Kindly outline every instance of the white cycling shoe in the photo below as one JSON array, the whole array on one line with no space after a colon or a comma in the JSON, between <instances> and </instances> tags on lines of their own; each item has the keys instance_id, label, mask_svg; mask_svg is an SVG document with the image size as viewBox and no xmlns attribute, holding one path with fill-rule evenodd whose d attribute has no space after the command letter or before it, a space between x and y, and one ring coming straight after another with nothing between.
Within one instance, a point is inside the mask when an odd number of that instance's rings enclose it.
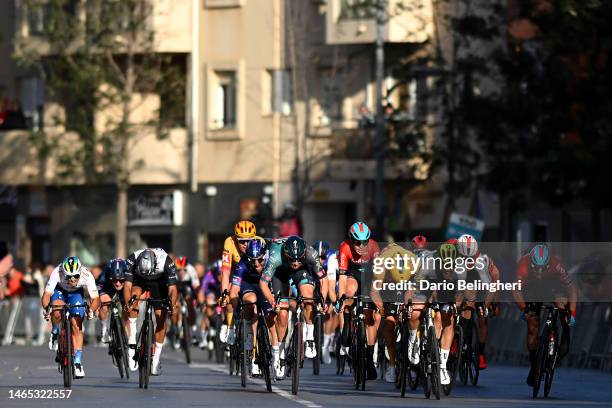
<instances>
[{"instance_id":1,"label":"white cycling shoe","mask_svg":"<svg viewBox=\"0 0 612 408\"><path fill-rule=\"evenodd\" d=\"M75 363L74 366L74 375L76 379L84 378L85 376L84 368L82 363Z\"/></svg>"},{"instance_id":2,"label":"white cycling shoe","mask_svg":"<svg viewBox=\"0 0 612 408\"><path fill-rule=\"evenodd\" d=\"M315 358L317 354L314 340L306 340L305 349L305 357L309 359Z\"/></svg>"},{"instance_id":3,"label":"white cycling shoe","mask_svg":"<svg viewBox=\"0 0 612 408\"><path fill-rule=\"evenodd\" d=\"M223 343L227 343L228 331L228 326L225 324L223 324L220 329L219 337L221 342Z\"/></svg>"},{"instance_id":4,"label":"white cycling shoe","mask_svg":"<svg viewBox=\"0 0 612 408\"><path fill-rule=\"evenodd\" d=\"M134 359L136 350L135 349L135 345L131 345L129 346L128 347L128 363L130 371L137 371L138 369L138 362Z\"/></svg>"},{"instance_id":5,"label":"white cycling shoe","mask_svg":"<svg viewBox=\"0 0 612 408\"><path fill-rule=\"evenodd\" d=\"M156 362L158 363L153 362L152 365L151 371L151 375L156 376L162 375L161 374L162 368L161 361Z\"/></svg>"},{"instance_id":6,"label":"white cycling shoe","mask_svg":"<svg viewBox=\"0 0 612 408\"><path fill-rule=\"evenodd\" d=\"M261 372L258 364L253 361L252 363L251 370L251 374L254 376L260 376L261 374Z\"/></svg>"},{"instance_id":7,"label":"white cycling shoe","mask_svg":"<svg viewBox=\"0 0 612 408\"><path fill-rule=\"evenodd\" d=\"M419 343L418 338L414 340L409 342L408 349L408 358L410 363L414 365L416 365L420 362L419 349Z\"/></svg>"},{"instance_id":8,"label":"white cycling shoe","mask_svg":"<svg viewBox=\"0 0 612 408\"><path fill-rule=\"evenodd\" d=\"M57 351L58 349L58 345L57 341L58 335L55 335L52 333L49 340L48 346L51 351Z\"/></svg>"},{"instance_id":9,"label":"white cycling shoe","mask_svg":"<svg viewBox=\"0 0 612 408\"><path fill-rule=\"evenodd\" d=\"M232 327L228 329L228 331L226 341L227 344L229 345L233 345L235 342L236 335L235 334L235 329Z\"/></svg>"},{"instance_id":10,"label":"white cycling shoe","mask_svg":"<svg viewBox=\"0 0 612 408\"><path fill-rule=\"evenodd\" d=\"M450 382L450 377L446 368L442 367L440 369L440 376L441 384L444 385L449 385L451 381Z\"/></svg>"}]
</instances>

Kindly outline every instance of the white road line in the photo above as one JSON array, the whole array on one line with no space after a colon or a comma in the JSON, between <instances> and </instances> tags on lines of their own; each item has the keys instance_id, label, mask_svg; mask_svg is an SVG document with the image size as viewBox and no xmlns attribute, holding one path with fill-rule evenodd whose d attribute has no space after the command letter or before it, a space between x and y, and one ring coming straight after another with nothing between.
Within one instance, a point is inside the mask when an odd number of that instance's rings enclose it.
<instances>
[{"instance_id":1,"label":"white road line","mask_svg":"<svg viewBox=\"0 0 612 408\"><path fill-rule=\"evenodd\" d=\"M54 366L52 365L48 366L39 366L38 365L37 370L47 370L56 369L57 367L57 365Z\"/></svg>"},{"instance_id":2,"label":"white road line","mask_svg":"<svg viewBox=\"0 0 612 408\"><path fill-rule=\"evenodd\" d=\"M322 408L322 406L314 402L300 398L290 393L275 386L272 386L272 391L276 394L280 396L305 406L309 408ZM227 368L212 364L193 363L188 366L191 368L204 368L221 373L227 374ZM262 379L250 378L249 381L265 388L265 383Z\"/></svg>"}]
</instances>

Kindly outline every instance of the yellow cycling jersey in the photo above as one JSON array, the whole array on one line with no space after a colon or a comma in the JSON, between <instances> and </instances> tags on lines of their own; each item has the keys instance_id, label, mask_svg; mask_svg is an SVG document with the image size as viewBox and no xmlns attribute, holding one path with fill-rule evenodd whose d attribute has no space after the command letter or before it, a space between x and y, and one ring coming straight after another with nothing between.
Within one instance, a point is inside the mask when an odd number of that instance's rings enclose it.
<instances>
[{"instance_id":1,"label":"yellow cycling jersey","mask_svg":"<svg viewBox=\"0 0 612 408\"><path fill-rule=\"evenodd\" d=\"M381 251L376 262L381 266L378 270L381 273L375 274L374 279L380 280L386 282L398 282L410 280L416 271L417 265L417 256L409 250L395 243L391 243Z\"/></svg>"},{"instance_id":2,"label":"yellow cycling jersey","mask_svg":"<svg viewBox=\"0 0 612 408\"><path fill-rule=\"evenodd\" d=\"M231 270L233 266L237 265L240 262L242 254L239 251L237 242L235 236L232 235L227 237L225 241L222 256L222 270ZM263 237L256 236L252 239L258 239L263 241Z\"/></svg>"}]
</instances>

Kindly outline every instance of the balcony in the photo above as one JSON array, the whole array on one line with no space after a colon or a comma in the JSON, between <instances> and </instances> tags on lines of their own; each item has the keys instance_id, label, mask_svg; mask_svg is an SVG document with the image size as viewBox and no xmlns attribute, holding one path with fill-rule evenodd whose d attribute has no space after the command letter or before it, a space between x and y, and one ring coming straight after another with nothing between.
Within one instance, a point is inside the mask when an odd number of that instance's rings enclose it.
<instances>
[{"instance_id":1,"label":"balcony","mask_svg":"<svg viewBox=\"0 0 612 408\"><path fill-rule=\"evenodd\" d=\"M145 17L150 28L155 34L155 38L152 51L167 53L191 53L191 0L155 0L150 13ZM58 51L51 49L43 37L50 20L51 14L50 8L43 3L41 6L28 8L26 0L16 0L16 14L15 47L18 52L28 49L34 49L43 55L52 55ZM95 26L98 22L98 14L89 20L87 15L93 12L84 9L83 4L76 0L67 3L68 10L73 16L73 21L83 26ZM76 37L72 44L65 44L69 50L71 46L76 49L80 40ZM106 6L111 7L119 2L106 2ZM117 21L117 24L127 26L127 22Z\"/></svg>"},{"instance_id":2,"label":"balcony","mask_svg":"<svg viewBox=\"0 0 612 408\"><path fill-rule=\"evenodd\" d=\"M361 44L374 43L376 39L376 22L373 13L369 10L360 7L360 3L367 3L360 0L329 0L327 4L326 21L326 43L330 45L341 44ZM398 0L388 0L388 13L389 19L384 28L384 34L385 42L392 43L422 43L426 41L432 36L434 29L432 1L426 0L414 1Z\"/></svg>"},{"instance_id":3,"label":"balcony","mask_svg":"<svg viewBox=\"0 0 612 408\"><path fill-rule=\"evenodd\" d=\"M374 128L359 128L357 129L337 129L333 131L330 140L330 150L329 173L335 180L374 179L376 175L376 134ZM423 180L428 178L431 158L430 150L426 147L424 135L408 134L398 137L399 132L391 131L385 143L385 179L412 179Z\"/></svg>"}]
</instances>

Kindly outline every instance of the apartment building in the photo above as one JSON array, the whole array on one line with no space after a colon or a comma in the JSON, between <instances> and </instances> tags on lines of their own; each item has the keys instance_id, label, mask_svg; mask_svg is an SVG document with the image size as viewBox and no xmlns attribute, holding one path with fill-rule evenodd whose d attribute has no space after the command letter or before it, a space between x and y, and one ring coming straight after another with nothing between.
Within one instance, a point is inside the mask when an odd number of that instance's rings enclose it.
<instances>
[{"instance_id":1,"label":"apartment building","mask_svg":"<svg viewBox=\"0 0 612 408\"><path fill-rule=\"evenodd\" d=\"M131 174L129 196L128 248L159 245L194 258L209 259L220 251L220 245L237 219L268 211L279 216L285 203L301 198L306 238L340 242L348 225L357 218L372 221L375 162L374 132L369 123L376 108L374 72L375 21L371 13L356 11L350 0L160 0L154 2L155 52L169 54L185 74L184 113L163 141L150 134L138 142L129 160L145 163ZM69 252L77 253L88 263L96 263L114 255L117 190L112 184L86 184L81 180L57 181L53 158L41 159L29 141L27 131L0 131L2 194L7 197L0 224L2 235L14 242L22 259L54 262ZM400 79L393 66L435 35L431 2L422 1L417 9L401 9L399 0L389 1L388 20L384 26L386 67L385 88L394 90L388 96L388 104L414 121L435 120L427 96L431 81L426 75ZM37 44L45 23L44 15L33 14L22 0L15 0L0 17L3 38L14 38L0 44L9 63L0 65L0 82L5 96L20 99L30 127L51 127L52 116L66 107L48 97L43 80L15 65L8 56L15 52L13 44ZM414 180L428 178L429 164L420 154L429 148L433 135L425 135L414 154L394 156L386 162L385 189L392 229L437 228L443 210L442 197L441 187L413 190ZM149 114L164 110L164 95L141 95ZM79 137L57 128L61 142L70 147Z\"/></svg>"}]
</instances>

